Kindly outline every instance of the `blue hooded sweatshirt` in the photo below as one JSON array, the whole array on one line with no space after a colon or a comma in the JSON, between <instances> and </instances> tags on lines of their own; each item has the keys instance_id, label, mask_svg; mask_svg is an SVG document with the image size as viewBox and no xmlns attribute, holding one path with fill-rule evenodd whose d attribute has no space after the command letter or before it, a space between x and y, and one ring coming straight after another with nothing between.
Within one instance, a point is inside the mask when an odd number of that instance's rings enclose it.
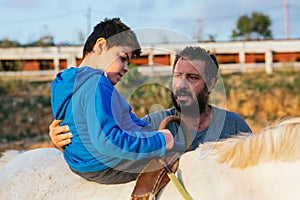
<instances>
[{"instance_id":1,"label":"blue hooded sweatshirt","mask_svg":"<svg viewBox=\"0 0 300 200\"><path fill-rule=\"evenodd\" d=\"M130 105L126 101L113 86L102 70L84 67L78 68L70 68L58 74L51 85L51 95L52 111L55 119L63 119L62 125L67 124L73 136L71 144L67 145L64 151L64 157L66 161L71 169L80 172L94 172L103 170L118 165L124 160L137 160L163 156L166 151L165 147L166 143L163 134L158 131L151 131L150 125L137 118L132 112Z\"/></svg>"}]
</instances>

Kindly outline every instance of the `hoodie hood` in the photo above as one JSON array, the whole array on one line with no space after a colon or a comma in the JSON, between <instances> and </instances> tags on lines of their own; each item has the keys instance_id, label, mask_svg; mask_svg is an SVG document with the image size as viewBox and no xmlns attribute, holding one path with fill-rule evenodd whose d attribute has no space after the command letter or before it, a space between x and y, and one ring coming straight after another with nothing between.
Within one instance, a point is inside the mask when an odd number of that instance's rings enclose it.
<instances>
[{"instance_id":1,"label":"hoodie hood","mask_svg":"<svg viewBox=\"0 0 300 200\"><path fill-rule=\"evenodd\" d=\"M63 119L67 108L70 103L73 93L84 84L86 80L95 75L103 75L104 73L102 70L90 68L91 67L83 67L77 68L71 67L71 68L64 70L64 71L57 74L55 79L54 80L51 84L50 90L51 94L51 98L52 112L55 119Z\"/></svg>"}]
</instances>

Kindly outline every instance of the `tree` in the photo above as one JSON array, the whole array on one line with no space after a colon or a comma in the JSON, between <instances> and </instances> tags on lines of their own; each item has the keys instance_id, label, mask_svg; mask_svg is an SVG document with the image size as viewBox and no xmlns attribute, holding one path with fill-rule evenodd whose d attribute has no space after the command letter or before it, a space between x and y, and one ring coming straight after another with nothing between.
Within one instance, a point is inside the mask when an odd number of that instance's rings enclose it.
<instances>
[{"instance_id":1,"label":"tree","mask_svg":"<svg viewBox=\"0 0 300 200\"><path fill-rule=\"evenodd\" d=\"M253 26L253 30L256 35L257 33L257 37L258 39L260 35L261 36L266 39L272 39L272 34L270 29L269 29L271 25L271 21L269 17L269 16L258 13L254 13L252 14Z\"/></svg>"},{"instance_id":2,"label":"tree","mask_svg":"<svg viewBox=\"0 0 300 200\"><path fill-rule=\"evenodd\" d=\"M17 42L13 41L6 38L1 41L0 42L0 47L3 48L20 47L19 46L21 45Z\"/></svg>"},{"instance_id":3,"label":"tree","mask_svg":"<svg viewBox=\"0 0 300 200\"><path fill-rule=\"evenodd\" d=\"M270 29L271 24L272 24L271 20L268 16L261 13L255 12L253 12L251 16L243 15L237 20L236 27L233 31L232 29L232 36L231 34L232 39L242 38L246 40L253 40L268 39L272 39L272 33Z\"/></svg>"},{"instance_id":4,"label":"tree","mask_svg":"<svg viewBox=\"0 0 300 200\"><path fill-rule=\"evenodd\" d=\"M47 46L54 46L55 44L54 45L54 40L53 36L49 35L44 35L46 36L42 36L39 40L34 43L34 46L46 47Z\"/></svg>"},{"instance_id":5,"label":"tree","mask_svg":"<svg viewBox=\"0 0 300 200\"><path fill-rule=\"evenodd\" d=\"M208 39L209 37L208 41L211 42L216 42L215 35L209 34L208 35Z\"/></svg>"}]
</instances>

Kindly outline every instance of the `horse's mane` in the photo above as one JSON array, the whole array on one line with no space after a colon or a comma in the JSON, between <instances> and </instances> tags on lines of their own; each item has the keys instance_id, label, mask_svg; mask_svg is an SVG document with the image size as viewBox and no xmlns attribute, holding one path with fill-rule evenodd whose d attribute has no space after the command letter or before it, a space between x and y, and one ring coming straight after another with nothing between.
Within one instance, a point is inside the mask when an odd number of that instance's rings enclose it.
<instances>
[{"instance_id":1,"label":"horse's mane","mask_svg":"<svg viewBox=\"0 0 300 200\"><path fill-rule=\"evenodd\" d=\"M212 148L212 154L215 155L218 162L221 163L227 164L233 168L244 168L256 165L260 162L286 162L300 160L300 117L290 119L277 124L266 128L259 133L250 135L241 133L235 137L220 141L215 143L211 143L207 144Z\"/></svg>"}]
</instances>

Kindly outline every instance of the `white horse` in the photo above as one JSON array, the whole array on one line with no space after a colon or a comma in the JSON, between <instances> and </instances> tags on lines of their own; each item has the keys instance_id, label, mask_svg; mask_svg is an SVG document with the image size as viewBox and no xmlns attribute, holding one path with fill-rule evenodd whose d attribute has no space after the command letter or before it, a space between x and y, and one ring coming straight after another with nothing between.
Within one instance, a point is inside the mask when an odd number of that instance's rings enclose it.
<instances>
[{"instance_id":1,"label":"white horse","mask_svg":"<svg viewBox=\"0 0 300 200\"><path fill-rule=\"evenodd\" d=\"M283 122L275 126L267 128L260 133L250 136L243 135L217 142L201 145L194 151L184 154L180 160L179 168L176 174L193 199L263 199L300 199L300 182L300 118L295 118ZM104 200L129 199L134 186L134 182L114 185L103 185L87 181L72 173L67 166L60 152L53 148L42 148L17 154L13 151L7 152L0 160L0 200L27 199L33 200L38 199L99 199ZM169 200L183 199L171 181L158 195L158 199Z\"/></svg>"}]
</instances>

